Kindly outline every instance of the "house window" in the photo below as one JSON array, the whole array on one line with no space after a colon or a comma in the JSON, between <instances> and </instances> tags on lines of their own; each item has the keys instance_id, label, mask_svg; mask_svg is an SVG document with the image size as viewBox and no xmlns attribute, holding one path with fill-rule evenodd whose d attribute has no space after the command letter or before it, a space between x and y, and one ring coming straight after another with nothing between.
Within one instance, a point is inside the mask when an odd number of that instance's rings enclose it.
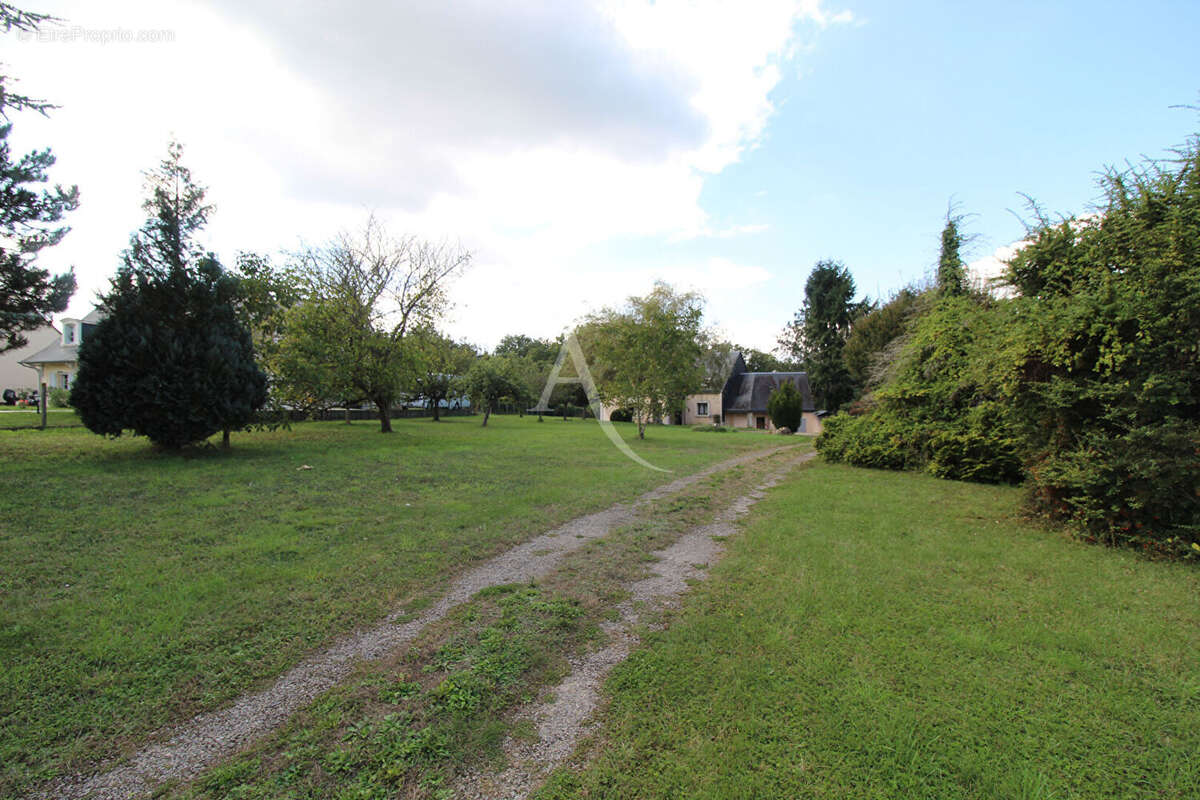
<instances>
[{"instance_id":1,"label":"house window","mask_svg":"<svg viewBox=\"0 0 1200 800\"><path fill-rule=\"evenodd\" d=\"M756 416L756 428L762 430L766 430L766 418L763 416Z\"/></svg>"},{"instance_id":2,"label":"house window","mask_svg":"<svg viewBox=\"0 0 1200 800\"><path fill-rule=\"evenodd\" d=\"M706 402L697 402L697 414L700 416L707 416L709 412L709 404Z\"/></svg>"},{"instance_id":3,"label":"house window","mask_svg":"<svg viewBox=\"0 0 1200 800\"><path fill-rule=\"evenodd\" d=\"M75 344L75 327L73 323L64 323L64 344Z\"/></svg>"}]
</instances>

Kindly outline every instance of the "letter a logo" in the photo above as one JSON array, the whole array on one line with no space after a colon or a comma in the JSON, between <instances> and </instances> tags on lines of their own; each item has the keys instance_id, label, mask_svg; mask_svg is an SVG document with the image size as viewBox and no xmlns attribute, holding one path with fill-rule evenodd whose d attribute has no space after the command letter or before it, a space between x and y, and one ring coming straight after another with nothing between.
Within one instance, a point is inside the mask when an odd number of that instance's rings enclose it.
<instances>
[{"instance_id":1,"label":"letter a logo","mask_svg":"<svg viewBox=\"0 0 1200 800\"><path fill-rule=\"evenodd\" d=\"M581 348L574 333L570 333L566 337L543 390L539 403L534 409L540 413L544 413L550 410L548 404L554 387L560 384L578 383L583 385L590 407L601 428L617 448L629 458L640 465L653 470L664 472L670 471L651 464L635 453L621 437L611 422L602 418L602 404ZM578 377L561 377L560 372L569 353Z\"/></svg>"}]
</instances>

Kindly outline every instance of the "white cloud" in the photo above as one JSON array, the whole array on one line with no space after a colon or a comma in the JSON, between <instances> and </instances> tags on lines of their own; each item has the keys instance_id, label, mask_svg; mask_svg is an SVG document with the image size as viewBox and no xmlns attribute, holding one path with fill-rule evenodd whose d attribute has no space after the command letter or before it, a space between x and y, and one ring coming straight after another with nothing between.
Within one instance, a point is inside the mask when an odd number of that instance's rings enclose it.
<instances>
[{"instance_id":1,"label":"white cloud","mask_svg":"<svg viewBox=\"0 0 1200 800\"><path fill-rule=\"evenodd\" d=\"M1015 256L1029 242L1022 240L1009 245L1000 246L991 254L969 263L966 269L968 281L973 285L982 288L989 288L996 296L1009 297L1014 295L1015 291L1008 287L997 286L997 282L1003 275L1007 268L1007 262Z\"/></svg>"},{"instance_id":2,"label":"white cloud","mask_svg":"<svg viewBox=\"0 0 1200 800\"><path fill-rule=\"evenodd\" d=\"M117 255L141 220L139 172L158 161L172 132L185 143L187 160L217 206L207 243L228 259L235 249L273 250L321 240L374 209L399 231L457 238L476 253L476 266L458 288L455 332L487 344L512 331L554 333L589 306L614 301L648 286L662 255L649 248L615 271L592 252L596 245L623 239L727 238L761 232L765 226L749 224L713 229L699 201L705 178L731 165L759 141L774 110L770 95L793 58L796 27L848 23L854 16L827 10L816 0L768 0L752 3L615 0L611 2L324 3L258 0L209 4L132 0L104 5L46 0L44 9L84 29L170 30L174 41L154 43L19 43L4 56L27 90L63 105L48 121L19 119L13 137L25 147L51 145L61 160L52 177L80 184L84 206L70 219L75 229L47 260L49 268L76 263L83 287L72 309L84 308L115 267ZM753 286L765 272L700 257L700 276L717 292L730 274Z\"/></svg>"}]
</instances>

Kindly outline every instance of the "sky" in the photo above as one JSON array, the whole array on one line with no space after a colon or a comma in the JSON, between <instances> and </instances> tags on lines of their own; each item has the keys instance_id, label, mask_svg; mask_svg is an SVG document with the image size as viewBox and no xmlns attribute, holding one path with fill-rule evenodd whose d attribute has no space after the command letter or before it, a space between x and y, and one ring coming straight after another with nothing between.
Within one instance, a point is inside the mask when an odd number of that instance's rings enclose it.
<instances>
[{"instance_id":1,"label":"sky","mask_svg":"<svg viewBox=\"0 0 1200 800\"><path fill-rule=\"evenodd\" d=\"M20 7L61 17L62 24L33 35L0 34L0 62L21 91L59 105L48 118L18 113L10 139L16 152L50 146L58 159L51 179L80 186L81 207L69 217L72 233L39 259L52 272L73 266L80 284L67 315L85 315L116 269L131 234L142 222L143 172L160 162L173 136L216 209L201 241L230 265L241 249L277 258L359 228L373 212L395 233L460 244L473 254L472 266L454 285L447 332L487 348L512 332L553 338L586 313L648 291L657 279L706 295L706 321L738 344L768 351L803 301L805 281L816 260L838 259L853 273L861 295L877 299L929 274L948 209L966 215L969 260L986 273L1025 231L1027 196L1053 215L1087 214L1100 196L1096 181L1103 169L1166 156L1200 127L1200 85L1200 2L887 2L883 0L749 0L745 2L449 0L409 3L317 0L91 1L21 0Z\"/></svg>"}]
</instances>

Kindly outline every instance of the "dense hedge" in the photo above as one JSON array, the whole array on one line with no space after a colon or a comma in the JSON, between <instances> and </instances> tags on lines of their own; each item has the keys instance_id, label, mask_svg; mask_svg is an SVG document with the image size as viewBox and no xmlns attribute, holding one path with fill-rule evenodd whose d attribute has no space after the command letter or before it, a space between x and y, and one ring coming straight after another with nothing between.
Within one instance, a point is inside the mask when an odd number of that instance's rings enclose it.
<instances>
[{"instance_id":1,"label":"dense hedge","mask_svg":"<svg viewBox=\"0 0 1200 800\"><path fill-rule=\"evenodd\" d=\"M1001 375L1003 361L1013 356L995 345L1011 323L1006 304L971 296L940 296L932 290L920 299L923 309L913 321L892 379L873 395L869 413L855 417L842 414L827 420L816 445L826 458L860 466L895 469L925 469L939 477L986 482L1017 482L1023 478L1016 428Z\"/></svg>"},{"instance_id":2,"label":"dense hedge","mask_svg":"<svg viewBox=\"0 0 1200 800\"><path fill-rule=\"evenodd\" d=\"M1055 223L1042 219L1010 266L1009 282L1020 293L1011 300L928 291L920 299L887 382L868 398L862 415L829 418L816 447L830 460L888 469L923 469L941 477L981 481L1028 481L1031 509L1072 523L1085 538L1112 544L1130 544L1161 553L1200 559L1200 149L1194 139L1173 166L1153 165L1142 171L1105 178L1106 204L1097 215Z\"/></svg>"}]
</instances>

